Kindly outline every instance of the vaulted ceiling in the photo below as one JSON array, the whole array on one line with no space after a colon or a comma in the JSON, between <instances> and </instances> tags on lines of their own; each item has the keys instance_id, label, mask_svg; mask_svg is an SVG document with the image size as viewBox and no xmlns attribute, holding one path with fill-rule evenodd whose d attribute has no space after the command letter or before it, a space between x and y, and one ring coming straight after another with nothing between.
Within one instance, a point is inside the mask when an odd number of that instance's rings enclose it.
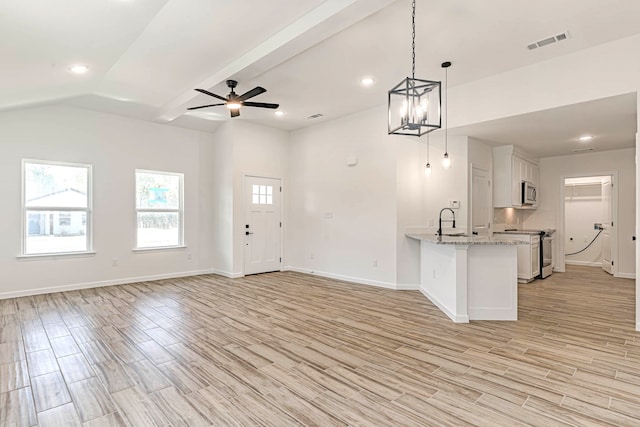
<instances>
[{"instance_id":1,"label":"vaulted ceiling","mask_svg":"<svg viewBox=\"0 0 640 427\"><path fill-rule=\"evenodd\" d=\"M9 0L0 2L0 77L0 110L51 103L61 103L195 129L212 130L223 120L230 120L224 106L187 113L187 107L212 103L213 99L192 90L198 86L224 96L229 92L224 81L231 78L239 81L238 94L260 85L269 90L254 101L279 103L284 115L276 118L272 110L243 108L241 117L233 120L248 120L288 131L386 103L386 90L411 73L411 0L162 0ZM442 80L441 61L454 61L449 80L452 86L531 64L640 32L640 2L633 0L485 0L417 0L416 77ZM529 52L528 44L569 30L570 39ZM67 69L78 62L90 66L85 75L74 75ZM366 75L376 79L372 87L363 87L359 81ZM306 118L317 113L324 115L315 121Z\"/></svg>"}]
</instances>

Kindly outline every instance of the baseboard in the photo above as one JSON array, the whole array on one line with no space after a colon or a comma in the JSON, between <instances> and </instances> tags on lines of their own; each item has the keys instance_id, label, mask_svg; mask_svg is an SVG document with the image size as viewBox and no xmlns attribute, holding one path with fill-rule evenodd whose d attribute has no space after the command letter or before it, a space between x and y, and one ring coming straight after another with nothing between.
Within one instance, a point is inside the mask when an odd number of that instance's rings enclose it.
<instances>
[{"instance_id":1,"label":"baseboard","mask_svg":"<svg viewBox=\"0 0 640 427\"><path fill-rule=\"evenodd\" d=\"M7 292L0 293L0 299L4 299L46 294L69 291L101 287L159 280L210 274L218 274L212 269L199 270L155 275L133 277L109 280L74 284L24 290Z\"/></svg>"},{"instance_id":2,"label":"baseboard","mask_svg":"<svg viewBox=\"0 0 640 427\"><path fill-rule=\"evenodd\" d=\"M571 261L565 260L565 264L570 265L586 266L597 267L601 267L601 263L597 262L581 261Z\"/></svg>"},{"instance_id":3,"label":"baseboard","mask_svg":"<svg viewBox=\"0 0 640 427\"><path fill-rule=\"evenodd\" d=\"M212 272L214 274L220 275L225 277L234 279L237 278L244 277L244 273L233 273L221 270L213 269Z\"/></svg>"},{"instance_id":4,"label":"baseboard","mask_svg":"<svg viewBox=\"0 0 640 427\"><path fill-rule=\"evenodd\" d=\"M396 284L396 290L420 290L420 285L418 284Z\"/></svg>"},{"instance_id":5,"label":"baseboard","mask_svg":"<svg viewBox=\"0 0 640 427\"><path fill-rule=\"evenodd\" d=\"M484 320L507 321L517 321L517 309L509 308L470 308L468 309L469 313L469 320Z\"/></svg>"},{"instance_id":6,"label":"baseboard","mask_svg":"<svg viewBox=\"0 0 640 427\"><path fill-rule=\"evenodd\" d=\"M469 323L469 315L457 315L449 310L449 309L436 298L429 293L429 292L422 288L419 288L420 292L435 305L446 315L455 323Z\"/></svg>"},{"instance_id":7,"label":"baseboard","mask_svg":"<svg viewBox=\"0 0 640 427\"><path fill-rule=\"evenodd\" d=\"M315 270L290 266L285 266L281 271L293 271L295 272L313 275L354 283L367 285L396 290L397 289L397 285L393 283L377 281L355 277L342 275L331 273Z\"/></svg>"},{"instance_id":8,"label":"baseboard","mask_svg":"<svg viewBox=\"0 0 640 427\"><path fill-rule=\"evenodd\" d=\"M633 273L622 273L618 272L620 273L615 274L614 277L621 278L632 279L636 279L636 275Z\"/></svg>"}]
</instances>

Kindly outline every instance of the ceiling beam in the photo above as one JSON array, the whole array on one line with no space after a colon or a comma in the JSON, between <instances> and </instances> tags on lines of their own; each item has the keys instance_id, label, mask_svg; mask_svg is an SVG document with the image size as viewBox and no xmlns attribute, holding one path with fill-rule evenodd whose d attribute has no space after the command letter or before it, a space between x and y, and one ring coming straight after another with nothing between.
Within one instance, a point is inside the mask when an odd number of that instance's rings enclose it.
<instances>
[{"instance_id":1,"label":"ceiling beam","mask_svg":"<svg viewBox=\"0 0 640 427\"><path fill-rule=\"evenodd\" d=\"M192 85L193 88L202 88L209 89L242 72L247 74L244 79L253 78L291 58L327 38L394 2L396 0L327 0L263 42L225 66L217 70L209 77ZM190 89L163 106L156 118L157 122L171 122L186 112L186 105L199 95L196 91Z\"/></svg>"}]
</instances>

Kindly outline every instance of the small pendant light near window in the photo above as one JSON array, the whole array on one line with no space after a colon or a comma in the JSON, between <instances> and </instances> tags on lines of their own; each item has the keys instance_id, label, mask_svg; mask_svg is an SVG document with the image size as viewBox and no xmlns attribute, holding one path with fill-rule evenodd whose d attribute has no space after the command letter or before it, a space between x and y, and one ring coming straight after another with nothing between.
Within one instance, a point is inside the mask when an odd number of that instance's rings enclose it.
<instances>
[{"instance_id":1,"label":"small pendant light near window","mask_svg":"<svg viewBox=\"0 0 640 427\"><path fill-rule=\"evenodd\" d=\"M445 150L442 163L444 169L447 170L451 167L451 160L448 151L448 73L448 69L451 65L451 62L442 62L441 66L445 69Z\"/></svg>"},{"instance_id":2,"label":"small pendant light near window","mask_svg":"<svg viewBox=\"0 0 640 427\"><path fill-rule=\"evenodd\" d=\"M415 0L412 3L412 77L408 77L388 91L388 134L420 136L441 128L441 82L437 81L424 80L415 78L415 37L416 33L415 14L416 4Z\"/></svg>"},{"instance_id":3,"label":"small pendant light near window","mask_svg":"<svg viewBox=\"0 0 640 427\"><path fill-rule=\"evenodd\" d=\"M429 153L430 151L429 136L427 133L427 161L425 169L425 174L427 177L431 176L432 170L432 168L430 162L430 158Z\"/></svg>"}]
</instances>

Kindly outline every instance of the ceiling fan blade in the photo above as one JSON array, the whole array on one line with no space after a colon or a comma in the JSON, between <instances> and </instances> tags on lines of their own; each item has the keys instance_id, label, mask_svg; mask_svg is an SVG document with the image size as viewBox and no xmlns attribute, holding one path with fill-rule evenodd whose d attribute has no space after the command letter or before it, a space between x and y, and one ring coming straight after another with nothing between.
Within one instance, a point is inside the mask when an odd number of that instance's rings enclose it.
<instances>
[{"instance_id":1,"label":"ceiling fan blade","mask_svg":"<svg viewBox=\"0 0 640 427\"><path fill-rule=\"evenodd\" d=\"M245 93L239 97L239 100L243 101L249 99L265 92L267 90L259 86Z\"/></svg>"},{"instance_id":2,"label":"ceiling fan blade","mask_svg":"<svg viewBox=\"0 0 640 427\"><path fill-rule=\"evenodd\" d=\"M219 104L214 104L206 105L202 106L194 107L187 108L187 110L193 110L210 107L215 106L221 106L226 104L224 103L217 103Z\"/></svg>"},{"instance_id":3,"label":"ceiling fan blade","mask_svg":"<svg viewBox=\"0 0 640 427\"><path fill-rule=\"evenodd\" d=\"M202 89L194 89L197 91L204 94L217 98L224 101L227 101L227 98L223 97L206 90Z\"/></svg>"},{"instance_id":4,"label":"ceiling fan blade","mask_svg":"<svg viewBox=\"0 0 640 427\"><path fill-rule=\"evenodd\" d=\"M240 115L240 113L239 109L230 109L230 114L232 118Z\"/></svg>"},{"instance_id":5,"label":"ceiling fan blade","mask_svg":"<svg viewBox=\"0 0 640 427\"><path fill-rule=\"evenodd\" d=\"M275 109L279 108L279 104L266 103L252 102L243 102L244 107L245 106L256 107L264 108Z\"/></svg>"}]
</instances>

